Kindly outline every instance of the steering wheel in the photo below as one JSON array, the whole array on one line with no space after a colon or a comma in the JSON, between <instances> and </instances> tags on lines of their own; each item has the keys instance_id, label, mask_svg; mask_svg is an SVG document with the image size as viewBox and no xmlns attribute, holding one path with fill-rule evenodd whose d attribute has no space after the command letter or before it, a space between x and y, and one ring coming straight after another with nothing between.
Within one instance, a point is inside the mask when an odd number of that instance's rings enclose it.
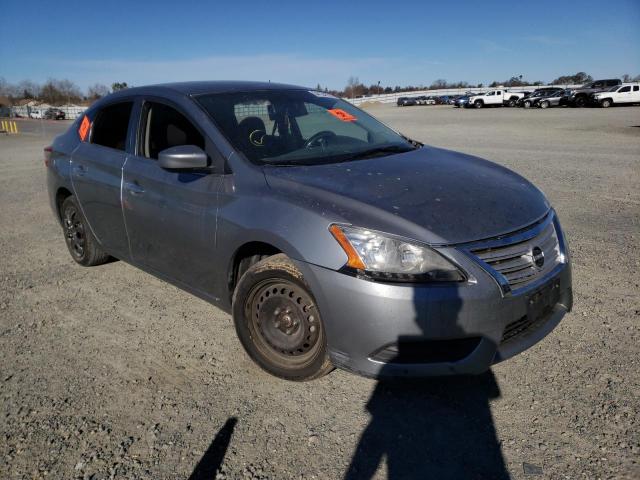
<instances>
[{"instance_id":1,"label":"steering wheel","mask_svg":"<svg viewBox=\"0 0 640 480\"><path fill-rule=\"evenodd\" d=\"M314 148L315 147L320 146L324 147L326 144L326 140L332 137L335 137L336 135L333 131L320 131L313 135L305 142L304 147L306 149Z\"/></svg>"}]
</instances>

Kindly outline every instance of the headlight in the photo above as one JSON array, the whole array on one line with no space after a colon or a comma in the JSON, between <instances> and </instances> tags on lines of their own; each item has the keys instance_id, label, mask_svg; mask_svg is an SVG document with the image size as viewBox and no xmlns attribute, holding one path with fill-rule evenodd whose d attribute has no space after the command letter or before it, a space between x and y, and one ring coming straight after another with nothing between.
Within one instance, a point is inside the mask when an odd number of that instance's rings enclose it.
<instances>
[{"instance_id":1,"label":"headlight","mask_svg":"<svg viewBox=\"0 0 640 480\"><path fill-rule=\"evenodd\" d=\"M353 227L341 226L334 224L329 229L347 255L346 267L359 271L365 275L374 279L389 281L439 281L456 282L465 280L464 274L453 264L431 248L413 243L409 241L376 231Z\"/></svg>"}]
</instances>

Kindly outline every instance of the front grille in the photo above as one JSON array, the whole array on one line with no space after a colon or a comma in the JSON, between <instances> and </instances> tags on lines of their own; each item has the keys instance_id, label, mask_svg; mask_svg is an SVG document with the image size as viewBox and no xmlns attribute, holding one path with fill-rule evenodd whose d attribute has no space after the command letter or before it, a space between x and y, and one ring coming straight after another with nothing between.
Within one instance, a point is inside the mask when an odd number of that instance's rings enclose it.
<instances>
[{"instance_id":1,"label":"front grille","mask_svg":"<svg viewBox=\"0 0 640 480\"><path fill-rule=\"evenodd\" d=\"M538 234L527 240L494 247L475 249L471 252L496 272L504 277L513 290L521 288L548 274L556 266L563 261L557 234L553 221L549 221Z\"/></svg>"}]
</instances>

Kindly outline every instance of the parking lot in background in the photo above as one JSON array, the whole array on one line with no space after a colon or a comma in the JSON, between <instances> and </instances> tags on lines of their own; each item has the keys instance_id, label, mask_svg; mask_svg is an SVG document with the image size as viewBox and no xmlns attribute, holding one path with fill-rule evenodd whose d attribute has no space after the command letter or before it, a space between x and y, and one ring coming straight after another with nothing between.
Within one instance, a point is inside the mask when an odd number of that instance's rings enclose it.
<instances>
[{"instance_id":1,"label":"parking lot in background","mask_svg":"<svg viewBox=\"0 0 640 480\"><path fill-rule=\"evenodd\" d=\"M545 192L558 213L569 240L574 270L574 309L548 337L529 350L493 368L491 373L475 378L429 379L406 388L401 384L384 385L340 371L312 383L287 383L261 372L242 352L229 315L120 261L87 270L73 263L48 205L42 150L70 121L17 120L21 134L0 137L0 259L0 346L1 358L0 473L2 478L186 478L221 447L219 433L226 424L228 445L219 478L340 479L353 462L352 472L377 471L373 478L385 478L392 468L412 479L411 471L434 472L434 478L491 478L493 463L503 461L511 478L638 478L640 450L640 362L638 358L640 301L640 107L525 109L510 108L458 109L448 106L417 106L409 108L371 104L364 108L393 128L419 141L484 157L519 172Z\"/></svg>"}]
</instances>

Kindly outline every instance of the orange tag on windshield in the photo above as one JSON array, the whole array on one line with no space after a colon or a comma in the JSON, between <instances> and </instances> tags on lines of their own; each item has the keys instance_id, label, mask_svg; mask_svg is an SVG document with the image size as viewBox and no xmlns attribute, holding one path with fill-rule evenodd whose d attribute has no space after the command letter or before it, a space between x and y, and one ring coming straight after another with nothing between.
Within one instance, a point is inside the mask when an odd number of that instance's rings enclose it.
<instances>
[{"instance_id":1,"label":"orange tag on windshield","mask_svg":"<svg viewBox=\"0 0 640 480\"><path fill-rule=\"evenodd\" d=\"M81 141L85 141L88 135L90 128L91 123L90 122L87 116L85 115L81 123L78 131Z\"/></svg>"},{"instance_id":2,"label":"orange tag on windshield","mask_svg":"<svg viewBox=\"0 0 640 480\"><path fill-rule=\"evenodd\" d=\"M328 109L327 111L331 114L337 118L342 121L348 122L357 120L357 118L356 117L341 109Z\"/></svg>"}]
</instances>

